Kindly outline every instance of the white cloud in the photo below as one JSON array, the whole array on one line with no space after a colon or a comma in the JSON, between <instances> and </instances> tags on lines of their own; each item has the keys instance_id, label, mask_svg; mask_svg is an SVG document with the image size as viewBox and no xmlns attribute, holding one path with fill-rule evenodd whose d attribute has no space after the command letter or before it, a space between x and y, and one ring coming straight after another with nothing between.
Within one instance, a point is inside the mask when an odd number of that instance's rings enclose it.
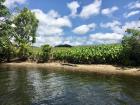
<instances>
[{"instance_id":1,"label":"white cloud","mask_svg":"<svg viewBox=\"0 0 140 105\"><path fill-rule=\"evenodd\" d=\"M66 27L70 27L72 26L71 21L67 18L69 17L63 16L65 17L61 17L56 11L52 10L47 13L47 14L43 12L44 11L38 9L35 9L31 11L34 12L36 16L39 21L39 25L38 27L37 34L42 35L46 35L44 36L49 35L62 35L63 33L63 29L61 28Z\"/></svg>"},{"instance_id":2,"label":"white cloud","mask_svg":"<svg viewBox=\"0 0 140 105\"><path fill-rule=\"evenodd\" d=\"M40 46L46 44L52 45L53 46L58 45L62 43L62 37L60 36L49 36L45 37L43 36L39 36L36 38L37 42L33 45L36 46Z\"/></svg>"},{"instance_id":3,"label":"white cloud","mask_svg":"<svg viewBox=\"0 0 140 105\"><path fill-rule=\"evenodd\" d=\"M107 28L111 29L114 33L123 33L124 32L121 28L121 23L118 21L114 20L114 21L106 23L102 23L99 25L103 28Z\"/></svg>"},{"instance_id":4,"label":"white cloud","mask_svg":"<svg viewBox=\"0 0 140 105\"><path fill-rule=\"evenodd\" d=\"M105 15L110 16L108 15L112 15L112 13L118 10L118 7L117 6L113 6L112 8L107 8L102 10L102 14Z\"/></svg>"},{"instance_id":5,"label":"white cloud","mask_svg":"<svg viewBox=\"0 0 140 105\"><path fill-rule=\"evenodd\" d=\"M133 11L127 14L125 12L124 17L126 18L139 14L140 14L140 11Z\"/></svg>"},{"instance_id":6,"label":"white cloud","mask_svg":"<svg viewBox=\"0 0 140 105\"><path fill-rule=\"evenodd\" d=\"M53 10L50 10L46 15L48 16L46 17L57 18L61 16L58 14L59 13ZM37 11L40 11L36 9L34 9ZM43 12L43 11L42 10L42 12Z\"/></svg>"},{"instance_id":7,"label":"white cloud","mask_svg":"<svg viewBox=\"0 0 140 105\"><path fill-rule=\"evenodd\" d=\"M139 9L140 7L140 1L138 0L137 1L129 3L127 7L130 9Z\"/></svg>"},{"instance_id":8,"label":"white cloud","mask_svg":"<svg viewBox=\"0 0 140 105\"><path fill-rule=\"evenodd\" d=\"M95 0L94 2L90 4L83 7L81 12L80 15L81 18L89 18L90 16L99 14L100 10L101 2L103 1L99 0Z\"/></svg>"},{"instance_id":9,"label":"white cloud","mask_svg":"<svg viewBox=\"0 0 140 105\"><path fill-rule=\"evenodd\" d=\"M100 33L92 34L90 35L91 39L97 43L116 43L120 41L124 35L126 30L126 29L131 28L136 29L140 29L137 27L140 27L140 21L135 21L127 22L123 25L118 21L112 21L114 22L109 22L104 24L102 23L99 25L103 28L108 28L112 30L112 33Z\"/></svg>"},{"instance_id":10,"label":"white cloud","mask_svg":"<svg viewBox=\"0 0 140 105\"><path fill-rule=\"evenodd\" d=\"M76 1L72 1L72 2L67 4L67 6L71 11L71 16L74 17L77 15L77 10L80 6L78 2Z\"/></svg>"},{"instance_id":11,"label":"white cloud","mask_svg":"<svg viewBox=\"0 0 140 105\"><path fill-rule=\"evenodd\" d=\"M133 21L129 22L126 22L124 26L122 26L122 29L125 30L129 28L138 29L140 29L139 26L140 28L140 21Z\"/></svg>"},{"instance_id":12,"label":"white cloud","mask_svg":"<svg viewBox=\"0 0 140 105\"><path fill-rule=\"evenodd\" d=\"M7 0L4 2L4 6L5 5L9 8L17 6L15 5L17 4L23 4L28 0Z\"/></svg>"},{"instance_id":13,"label":"white cloud","mask_svg":"<svg viewBox=\"0 0 140 105\"><path fill-rule=\"evenodd\" d=\"M53 46L61 44L79 45L83 45L96 44L102 44L117 43L121 41L123 36L124 36L124 33L127 28L136 28L140 27L140 21L135 21L127 22L123 25L118 21L112 21L114 22L110 22L105 24L102 23L102 25L105 25L101 27L105 28L109 28L114 32L100 33L90 34L88 38L88 36L66 36L62 35L44 36L42 35L37 37L37 43L35 45L39 46L45 44L49 44ZM118 27L118 29L115 28ZM114 26L114 31L113 29Z\"/></svg>"},{"instance_id":14,"label":"white cloud","mask_svg":"<svg viewBox=\"0 0 140 105\"><path fill-rule=\"evenodd\" d=\"M82 35L87 33L92 30L95 29L96 25L95 23L91 23L93 24L83 25L79 26L74 29L73 31L74 33Z\"/></svg>"},{"instance_id":15,"label":"white cloud","mask_svg":"<svg viewBox=\"0 0 140 105\"><path fill-rule=\"evenodd\" d=\"M114 22L102 23L99 25L103 28L107 28L111 29L114 33L123 34L125 33L126 29L131 28L138 29L139 26L140 28L140 21L133 21L127 22L123 25L118 21L112 21Z\"/></svg>"},{"instance_id":16,"label":"white cloud","mask_svg":"<svg viewBox=\"0 0 140 105\"><path fill-rule=\"evenodd\" d=\"M108 28L113 28L113 27L121 25L122 24L118 21L114 20L113 22L109 22L105 24L101 23L101 25L100 23L101 27Z\"/></svg>"},{"instance_id":17,"label":"white cloud","mask_svg":"<svg viewBox=\"0 0 140 105\"><path fill-rule=\"evenodd\" d=\"M85 37L80 37L82 36L78 37L80 36L67 36L69 37L65 37L63 40L63 44L69 44L74 46L81 45L86 45L88 41L88 38L84 36Z\"/></svg>"},{"instance_id":18,"label":"white cloud","mask_svg":"<svg viewBox=\"0 0 140 105\"><path fill-rule=\"evenodd\" d=\"M64 32L63 28L66 27L72 27L72 23L71 22L67 16L63 16L63 17L59 15L56 11L52 10L47 13L45 13L41 10L39 9L35 9L31 11L34 12L36 16L39 21L39 25L37 31L37 39L35 45L39 46L46 43L53 45L57 45L57 44L61 43L62 39L61 41L62 38L61 38L64 33Z\"/></svg>"},{"instance_id":19,"label":"white cloud","mask_svg":"<svg viewBox=\"0 0 140 105\"><path fill-rule=\"evenodd\" d=\"M93 42L101 44L108 43L115 43L120 42L123 36L122 34L112 33L97 33L95 34L91 34L90 37Z\"/></svg>"},{"instance_id":20,"label":"white cloud","mask_svg":"<svg viewBox=\"0 0 140 105\"><path fill-rule=\"evenodd\" d=\"M80 45L85 45L90 43L92 42L87 40L89 39L86 37L71 36L48 36L46 37L41 36L37 37L37 43L33 44L36 46L40 46L44 44L48 44L54 46L61 44L68 44L73 46Z\"/></svg>"}]
</instances>

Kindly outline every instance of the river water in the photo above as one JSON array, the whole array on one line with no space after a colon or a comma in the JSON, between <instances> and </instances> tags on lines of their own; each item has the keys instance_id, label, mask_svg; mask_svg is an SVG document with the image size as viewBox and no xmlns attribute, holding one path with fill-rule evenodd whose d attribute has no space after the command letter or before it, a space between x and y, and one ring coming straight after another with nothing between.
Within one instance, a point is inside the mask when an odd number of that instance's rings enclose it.
<instances>
[{"instance_id":1,"label":"river water","mask_svg":"<svg viewBox=\"0 0 140 105\"><path fill-rule=\"evenodd\" d=\"M17 68L5 67L1 67L0 70L0 105L140 105L140 77L136 77L116 76L110 76L93 74L89 73L73 72L64 71L64 70L60 71L43 69L44 68Z\"/></svg>"}]
</instances>

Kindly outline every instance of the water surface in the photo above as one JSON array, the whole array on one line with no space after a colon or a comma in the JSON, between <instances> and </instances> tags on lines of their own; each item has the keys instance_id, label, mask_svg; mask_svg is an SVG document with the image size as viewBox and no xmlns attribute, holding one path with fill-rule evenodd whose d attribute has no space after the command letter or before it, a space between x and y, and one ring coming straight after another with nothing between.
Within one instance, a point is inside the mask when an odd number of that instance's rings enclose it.
<instances>
[{"instance_id":1,"label":"water surface","mask_svg":"<svg viewBox=\"0 0 140 105\"><path fill-rule=\"evenodd\" d=\"M93 74L89 73L71 72L61 71L62 72L48 70L40 68L31 68L33 69L25 68L17 68L3 67L5 68L0 68L0 105L140 105L140 78L138 77L130 77L118 76L120 77L113 76L109 76Z\"/></svg>"}]
</instances>

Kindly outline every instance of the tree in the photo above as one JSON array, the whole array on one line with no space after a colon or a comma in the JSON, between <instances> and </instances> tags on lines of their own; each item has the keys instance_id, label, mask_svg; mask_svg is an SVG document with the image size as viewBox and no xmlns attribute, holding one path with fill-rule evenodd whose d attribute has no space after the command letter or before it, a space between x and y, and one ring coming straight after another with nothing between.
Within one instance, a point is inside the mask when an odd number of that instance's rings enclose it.
<instances>
[{"instance_id":1,"label":"tree","mask_svg":"<svg viewBox=\"0 0 140 105\"><path fill-rule=\"evenodd\" d=\"M38 21L35 16L35 14L31 12L31 11L26 8L25 8L19 13L20 14L16 16L14 20L14 23L16 27L15 30L16 34L15 43L16 41L20 50L19 53L20 51L19 55L20 57L24 58L28 55L26 55L28 51L26 47L25 46L29 45L29 46L33 43L35 43L36 36L36 32L38 25Z\"/></svg>"},{"instance_id":2,"label":"tree","mask_svg":"<svg viewBox=\"0 0 140 105\"><path fill-rule=\"evenodd\" d=\"M126 56L125 55L126 58L124 59L131 61L129 63L137 65L140 64L140 31L137 29L127 29L127 35L124 36L122 41L123 49L124 47L124 52Z\"/></svg>"},{"instance_id":3,"label":"tree","mask_svg":"<svg viewBox=\"0 0 140 105\"><path fill-rule=\"evenodd\" d=\"M1 48L0 53L0 57L2 61L3 59L1 58L7 59L7 61L10 61L11 51L12 53L11 49L12 43L11 44L11 39L13 36L13 32L12 23L10 19L10 13L7 7L3 5L3 4L5 0L0 0L0 50Z\"/></svg>"},{"instance_id":4,"label":"tree","mask_svg":"<svg viewBox=\"0 0 140 105\"><path fill-rule=\"evenodd\" d=\"M0 17L4 17L8 15L9 15L9 11L7 7L2 4L6 1L4 0L0 0Z\"/></svg>"}]
</instances>

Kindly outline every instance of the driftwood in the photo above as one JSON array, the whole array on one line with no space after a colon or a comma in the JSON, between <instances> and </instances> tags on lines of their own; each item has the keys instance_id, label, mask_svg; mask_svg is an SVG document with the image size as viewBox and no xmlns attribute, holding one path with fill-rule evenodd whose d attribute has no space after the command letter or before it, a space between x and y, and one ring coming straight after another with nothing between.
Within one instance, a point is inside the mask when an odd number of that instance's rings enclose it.
<instances>
[{"instance_id":1,"label":"driftwood","mask_svg":"<svg viewBox=\"0 0 140 105\"><path fill-rule=\"evenodd\" d=\"M76 67L78 65L74 64L66 63L61 63L61 65L71 66Z\"/></svg>"}]
</instances>

